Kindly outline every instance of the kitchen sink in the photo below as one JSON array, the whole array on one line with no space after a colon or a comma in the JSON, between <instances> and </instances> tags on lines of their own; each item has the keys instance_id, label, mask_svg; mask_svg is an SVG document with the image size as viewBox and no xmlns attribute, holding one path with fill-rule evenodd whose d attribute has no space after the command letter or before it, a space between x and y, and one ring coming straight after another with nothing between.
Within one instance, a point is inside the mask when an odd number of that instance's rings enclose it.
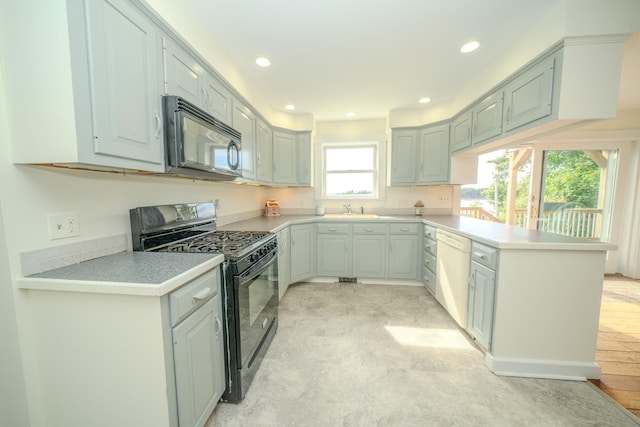
<instances>
[{"instance_id":1,"label":"kitchen sink","mask_svg":"<svg viewBox=\"0 0 640 427\"><path fill-rule=\"evenodd\" d=\"M378 218L378 215L374 214L370 214L348 213L343 213L341 214L326 214L325 213L324 218L336 219L369 219Z\"/></svg>"}]
</instances>

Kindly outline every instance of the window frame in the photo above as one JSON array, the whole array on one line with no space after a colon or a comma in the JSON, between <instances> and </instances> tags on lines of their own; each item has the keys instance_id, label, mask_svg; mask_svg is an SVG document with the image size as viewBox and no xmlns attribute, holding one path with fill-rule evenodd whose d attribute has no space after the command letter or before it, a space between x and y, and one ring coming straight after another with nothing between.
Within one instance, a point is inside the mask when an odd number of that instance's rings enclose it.
<instances>
[{"instance_id":1,"label":"window frame","mask_svg":"<svg viewBox=\"0 0 640 427\"><path fill-rule=\"evenodd\" d=\"M387 139L386 135L372 135L374 136L354 137L317 137L315 142L315 200L322 201L367 200L384 200L385 196L385 181L387 173L386 166ZM370 195L361 195L351 194L342 196L326 194L326 175L325 158L326 148L357 148L369 146L374 148L374 194ZM345 172L362 173L361 169L356 171L343 171Z\"/></svg>"},{"instance_id":2,"label":"window frame","mask_svg":"<svg viewBox=\"0 0 640 427\"><path fill-rule=\"evenodd\" d=\"M348 199L352 198L357 199L368 199L376 197L378 193L377 176L379 172L376 163L378 155L378 148L376 143L355 143L347 144L337 143L335 144L325 144L322 149L323 156L322 163L323 168L322 173L322 182L323 192L322 190L323 199ZM330 150L348 150L359 148L373 148L373 160L372 169L345 169L327 170L327 152ZM336 174L360 174L362 173L371 173L373 187L372 194L348 194L344 195L332 194L327 194L327 179L329 175Z\"/></svg>"}]
</instances>

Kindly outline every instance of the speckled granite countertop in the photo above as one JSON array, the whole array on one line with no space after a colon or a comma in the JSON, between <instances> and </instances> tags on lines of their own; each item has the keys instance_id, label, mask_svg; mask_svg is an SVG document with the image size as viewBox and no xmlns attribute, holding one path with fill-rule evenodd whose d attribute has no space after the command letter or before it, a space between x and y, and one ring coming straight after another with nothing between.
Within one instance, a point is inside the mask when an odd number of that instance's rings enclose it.
<instances>
[{"instance_id":1,"label":"speckled granite countertop","mask_svg":"<svg viewBox=\"0 0 640 427\"><path fill-rule=\"evenodd\" d=\"M380 216L376 218L352 218L344 219L326 218L322 216L304 215L285 215L277 217L257 217L246 220L228 224L219 229L224 230L240 230L269 231L276 232L287 225L312 222L343 221L406 222L419 222L429 224L442 229L465 236L475 241L499 248L504 249L537 250L591 250L602 251L616 249L616 245L583 239L579 239L561 235L465 217L450 215L426 215L421 217L411 216Z\"/></svg>"},{"instance_id":2,"label":"speckled granite countertop","mask_svg":"<svg viewBox=\"0 0 640 427\"><path fill-rule=\"evenodd\" d=\"M85 292L154 296L161 296L168 293L217 266L224 260L224 256L219 254L191 254L151 252L122 252L49 271L17 279L19 289L28 289Z\"/></svg>"}]
</instances>

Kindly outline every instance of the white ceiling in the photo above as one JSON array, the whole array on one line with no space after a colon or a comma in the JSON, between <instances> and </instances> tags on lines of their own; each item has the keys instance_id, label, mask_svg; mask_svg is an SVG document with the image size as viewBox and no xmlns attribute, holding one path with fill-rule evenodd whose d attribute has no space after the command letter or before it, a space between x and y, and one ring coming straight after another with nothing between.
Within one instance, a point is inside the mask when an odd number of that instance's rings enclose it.
<instances>
[{"instance_id":1,"label":"white ceiling","mask_svg":"<svg viewBox=\"0 0 640 427\"><path fill-rule=\"evenodd\" d=\"M216 43L224 48L229 57L244 79L257 89L272 109L284 111L285 104L295 104L296 112L313 114L316 120L341 120L350 111L356 112L356 118L383 118L393 109L434 108L453 99L476 75L488 72L495 61L535 27L560 0L320 0L190 0L186 3L206 24ZM640 108L640 40L636 36L626 47L624 80L619 103L622 108ZM461 54L459 48L469 40L478 40L482 44L476 52ZM254 63L257 56L266 56L273 62L270 68L260 68ZM430 97L432 102L423 106L417 102L420 97Z\"/></svg>"}]
</instances>

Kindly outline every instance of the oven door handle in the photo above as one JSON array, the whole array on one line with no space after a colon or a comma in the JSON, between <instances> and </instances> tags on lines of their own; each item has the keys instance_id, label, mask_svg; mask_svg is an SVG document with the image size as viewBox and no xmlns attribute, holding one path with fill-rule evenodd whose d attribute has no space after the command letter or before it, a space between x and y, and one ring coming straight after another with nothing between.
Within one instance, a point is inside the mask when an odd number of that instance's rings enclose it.
<instances>
[{"instance_id":1,"label":"oven door handle","mask_svg":"<svg viewBox=\"0 0 640 427\"><path fill-rule=\"evenodd\" d=\"M277 261L277 257L274 252L273 255L270 259L264 258L259 261L244 272L238 276L241 285L251 281L253 278L258 276L268 269L271 265Z\"/></svg>"}]
</instances>

